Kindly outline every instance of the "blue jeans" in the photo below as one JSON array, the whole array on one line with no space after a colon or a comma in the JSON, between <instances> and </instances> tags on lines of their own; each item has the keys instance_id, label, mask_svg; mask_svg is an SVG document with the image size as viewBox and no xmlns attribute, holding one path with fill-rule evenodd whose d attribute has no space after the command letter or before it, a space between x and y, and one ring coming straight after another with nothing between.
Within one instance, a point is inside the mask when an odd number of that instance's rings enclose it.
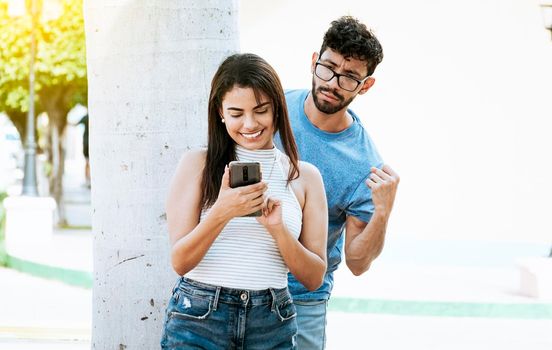
<instances>
[{"instance_id":1,"label":"blue jeans","mask_svg":"<svg viewBox=\"0 0 552 350\"><path fill-rule=\"evenodd\" d=\"M270 289L256 291L234 289L214 286L182 277L173 290L173 294L166 311L166 317L161 344L162 349L293 349L297 349L295 344L297 331L296 310L287 288L279 289Z\"/></svg>"},{"instance_id":2,"label":"blue jeans","mask_svg":"<svg viewBox=\"0 0 552 350\"><path fill-rule=\"evenodd\" d=\"M294 303L296 307L297 313L298 334L297 339L297 349L302 350L322 350L325 348L326 338L325 332L327 308L327 300L295 300Z\"/></svg>"}]
</instances>

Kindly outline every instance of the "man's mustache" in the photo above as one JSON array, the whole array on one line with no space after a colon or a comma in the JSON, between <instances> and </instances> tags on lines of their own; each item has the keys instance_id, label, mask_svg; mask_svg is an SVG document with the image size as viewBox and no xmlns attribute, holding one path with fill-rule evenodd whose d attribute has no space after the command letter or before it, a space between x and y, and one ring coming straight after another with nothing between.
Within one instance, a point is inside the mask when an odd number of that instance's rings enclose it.
<instances>
[{"instance_id":1,"label":"man's mustache","mask_svg":"<svg viewBox=\"0 0 552 350\"><path fill-rule=\"evenodd\" d=\"M334 90L320 86L318 89L320 91L321 91L332 94L335 97L341 101L344 101L344 97L342 96Z\"/></svg>"}]
</instances>

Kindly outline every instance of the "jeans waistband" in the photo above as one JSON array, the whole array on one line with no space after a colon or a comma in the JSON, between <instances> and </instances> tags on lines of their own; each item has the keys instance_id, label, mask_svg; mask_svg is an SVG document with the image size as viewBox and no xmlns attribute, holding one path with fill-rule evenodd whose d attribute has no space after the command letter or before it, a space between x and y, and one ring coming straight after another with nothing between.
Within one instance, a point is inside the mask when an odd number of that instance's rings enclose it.
<instances>
[{"instance_id":1,"label":"jeans waistband","mask_svg":"<svg viewBox=\"0 0 552 350\"><path fill-rule=\"evenodd\" d=\"M238 305L240 304L245 305L249 304L253 306L260 305L275 304L279 304L291 298L290 294L287 287L279 289L273 288L258 290L236 289L212 285L187 278L182 276L178 280L173 292L180 290L195 296L214 297L215 310L219 302Z\"/></svg>"}]
</instances>

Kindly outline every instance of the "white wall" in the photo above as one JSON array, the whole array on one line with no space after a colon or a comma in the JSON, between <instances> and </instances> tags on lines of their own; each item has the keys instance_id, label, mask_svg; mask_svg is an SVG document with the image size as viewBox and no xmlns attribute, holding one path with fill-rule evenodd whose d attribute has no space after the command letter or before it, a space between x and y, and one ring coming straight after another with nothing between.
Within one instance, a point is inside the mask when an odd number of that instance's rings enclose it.
<instances>
[{"instance_id":1,"label":"white wall","mask_svg":"<svg viewBox=\"0 0 552 350\"><path fill-rule=\"evenodd\" d=\"M312 52L319 49L323 34L331 21L341 15L349 14L359 18L375 31L383 46L385 59L375 72L376 84L368 94L357 99L352 106L362 118L385 160L399 172L402 179L389 232L420 237L503 239L552 241L552 207L549 200L552 195L552 169L549 152L552 148L550 117L552 113L552 43L549 33L544 30L538 0L467 0L462 2L446 0L396 1L267 1L241 0L241 50L259 53L278 70L285 88L310 87L309 65Z\"/></svg>"}]
</instances>

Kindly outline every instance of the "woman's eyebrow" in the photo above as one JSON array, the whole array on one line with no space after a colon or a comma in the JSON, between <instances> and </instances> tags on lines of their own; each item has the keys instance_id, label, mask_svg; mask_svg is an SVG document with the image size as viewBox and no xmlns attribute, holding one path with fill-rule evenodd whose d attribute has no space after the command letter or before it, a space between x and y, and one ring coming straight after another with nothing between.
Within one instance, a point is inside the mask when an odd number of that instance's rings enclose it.
<instances>
[{"instance_id":1,"label":"woman's eyebrow","mask_svg":"<svg viewBox=\"0 0 552 350\"><path fill-rule=\"evenodd\" d=\"M270 102L264 102L254 107L253 108L253 109L257 109L265 106L266 105L270 105ZM241 111L245 110L244 109L236 107L227 107L226 110Z\"/></svg>"},{"instance_id":2,"label":"woman's eyebrow","mask_svg":"<svg viewBox=\"0 0 552 350\"><path fill-rule=\"evenodd\" d=\"M254 107L254 109L257 109L266 106L264 105L268 105L271 103L269 102L266 102L262 103Z\"/></svg>"}]
</instances>

